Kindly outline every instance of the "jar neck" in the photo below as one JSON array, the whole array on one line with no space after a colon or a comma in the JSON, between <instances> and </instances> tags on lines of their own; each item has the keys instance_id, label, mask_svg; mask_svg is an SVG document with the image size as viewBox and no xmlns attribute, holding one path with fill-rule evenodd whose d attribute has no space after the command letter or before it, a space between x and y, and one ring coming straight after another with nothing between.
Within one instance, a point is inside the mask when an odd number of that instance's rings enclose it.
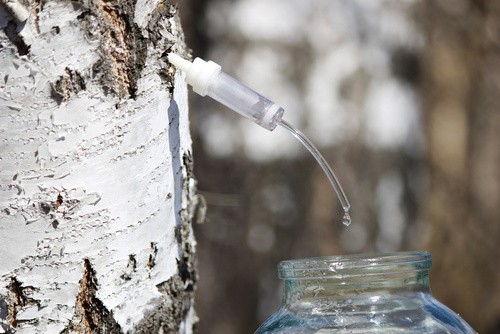
<instances>
[{"instance_id":1,"label":"jar neck","mask_svg":"<svg viewBox=\"0 0 500 334\"><path fill-rule=\"evenodd\" d=\"M328 257L287 261L280 263L279 270L280 276L284 281L284 302L288 304L303 300L307 300L327 298L332 299L348 299L354 296L376 294L378 290L387 293L429 292L429 283L428 270L431 266L431 255L427 252L403 252L401 253L392 253L357 255L336 257Z\"/></svg>"}]
</instances>

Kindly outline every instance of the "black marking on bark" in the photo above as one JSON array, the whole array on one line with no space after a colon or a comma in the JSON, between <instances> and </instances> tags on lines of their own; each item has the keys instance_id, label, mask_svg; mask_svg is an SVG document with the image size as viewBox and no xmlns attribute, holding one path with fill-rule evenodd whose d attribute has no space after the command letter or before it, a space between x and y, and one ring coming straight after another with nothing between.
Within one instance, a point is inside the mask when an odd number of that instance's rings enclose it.
<instances>
[{"instance_id":1,"label":"black marking on bark","mask_svg":"<svg viewBox=\"0 0 500 334\"><path fill-rule=\"evenodd\" d=\"M50 204L46 202L40 202L39 205L40 210L45 214L48 214L51 210L51 204Z\"/></svg>"},{"instance_id":2,"label":"black marking on bark","mask_svg":"<svg viewBox=\"0 0 500 334\"><path fill-rule=\"evenodd\" d=\"M38 34L40 33L39 18L40 13L43 9L43 4L41 0L35 0L34 3L33 7L34 17L34 21L35 30Z\"/></svg>"},{"instance_id":3,"label":"black marking on bark","mask_svg":"<svg viewBox=\"0 0 500 334\"><path fill-rule=\"evenodd\" d=\"M151 242L150 246L151 252L149 255L148 260L147 266L148 268L148 278L151 278L151 273L156 264L156 259L158 250L156 242Z\"/></svg>"},{"instance_id":4,"label":"black marking on bark","mask_svg":"<svg viewBox=\"0 0 500 334\"><path fill-rule=\"evenodd\" d=\"M137 269L137 261L134 254L130 254L129 257L129 259L125 273L123 273L120 277L124 280L129 281L127 280L131 280L133 273L135 273Z\"/></svg>"},{"instance_id":5,"label":"black marking on bark","mask_svg":"<svg viewBox=\"0 0 500 334\"><path fill-rule=\"evenodd\" d=\"M51 29L51 34L54 35L54 36L59 34L60 32L60 27L58 26L53 26Z\"/></svg>"},{"instance_id":6,"label":"black marking on bark","mask_svg":"<svg viewBox=\"0 0 500 334\"><path fill-rule=\"evenodd\" d=\"M183 157L183 164L186 170L186 180L189 180L190 178L194 178L193 167L193 159L191 154L190 153L188 154L184 154Z\"/></svg>"},{"instance_id":7,"label":"black marking on bark","mask_svg":"<svg viewBox=\"0 0 500 334\"><path fill-rule=\"evenodd\" d=\"M189 258L184 256L179 260L179 259L176 260L180 277L185 284L187 281L192 279L191 271L189 269Z\"/></svg>"},{"instance_id":8,"label":"black marking on bark","mask_svg":"<svg viewBox=\"0 0 500 334\"><path fill-rule=\"evenodd\" d=\"M64 200L62 194L59 193L56 200L55 205L56 210L61 206Z\"/></svg>"},{"instance_id":9,"label":"black marking on bark","mask_svg":"<svg viewBox=\"0 0 500 334\"><path fill-rule=\"evenodd\" d=\"M7 319L9 324L12 328L16 328L19 323L24 322L16 318L19 311L23 308L27 306L31 306L35 305L39 309L41 308L40 301L29 296L33 293L39 290L32 286L23 286L22 282L18 281L16 277L11 277L8 285L7 286L7 301L9 306L8 309L8 317ZM31 319L33 320L24 321L32 324L36 323L36 319Z\"/></svg>"},{"instance_id":10,"label":"black marking on bark","mask_svg":"<svg viewBox=\"0 0 500 334\"><path fill-rule=\"evenodd\" d=\"M77 297L75 308L75 312L69 324L60 334L79 333L102 333L117 334L122 333L121 327L116 321L113 316L113 312L108 310L101 301L97 298L96 294L98 289L98 284L94 270L89 260L84 258L84 272L80 284L79 293Z\"/></svg>"},{"instance_id":11,"label":"black marking on bark","mask_svg":"<svg viewBox=\"0 0 500 334\"><path fill-rule=\"evenodd\" d=\"M174 235L177 242L177 243L182 244L183 237L182 234L182 226L176 226L174 229Z\"/></svg>"},{"instance_id":12,"label":"black marking on bark","mask_svg":"<svg viewBox=\"0 0 500 334\"><path fill-rule=\"evenodd\" d=\"M69 67L66 67L64 72L55 83L51 86L52 90L51 94L52 98L54 98L58 104L68 101L71 97L86 88L85 81L82 76L78 71L70 69Z\"/></svg>"},{"instance_id":13,"label":"black marking on bark","mask_svg":"<svg viewBox=\"0 0 500 334\"><path fill-rule=\"evenodd\" d=\"M4 31L6 35L13 45L15 45L20 56L25 55L29 53L30 49L30 45L27 45L24 40L19 34L18 28L17 24L13 21L9 21L7 25L4 29Z\"/></svg>"},{"instance_id":14,"label":"black marking on bark","mask_svg":"<svg viewBox=\"0 0 500 334\"><path fill-rule=\"evenodd\" d=\"M54 84L50 84L50 89L51 87L50 94L51 98L59 105L63 102L63 94L57 90L56 86ZM37 157L37 162L39 162L39 160Z\"/></svg>"},{"instance_id":15,"label":"black marking on bark","mask_svg":"<svg viewBox=\"0 0 500 334\"><path fill-rule=\"evenodd\" d=\"M136 0L113 1L109 0L96 0L86 1L80 0L81 5L87 9L77 17L87 34L89 39L100 39L101 59L93 65L94 73L98 73L102 86L120 97L127 97L136 98L137 82L144 66L147 54L146 49L146 39L142 34L134 19Z\"/></svg>"},{"instance_id":16,"label":"black marking on bark","mask_svg":"<svg viewBox=\"0 0 500 334\"><path fill-rule=\"evenodd\" d=\"M81 24L86 25L86 21L88 18L88 16L92 15L91 11L88 9L86 8L82 10L81 14L80 14L75 18L78 20L84 22ZM91 30L84 30L88 39L90 40L94 40L95 38L95 32L92 28ZM79 5L83 8L82 4Z\"/></svg>"},{"instance_id":17,"label":"black marking on bark","mask_svg":"<svg viewBox=\"0 0 500 334\"><path fill-rule=\"evenodd\" d=\"M156 242L151 242L150 246L151 252L149 256L147 265L149 270L153 269L156 264L156 259L158 250Z\"/></svg>"}]
</instances>

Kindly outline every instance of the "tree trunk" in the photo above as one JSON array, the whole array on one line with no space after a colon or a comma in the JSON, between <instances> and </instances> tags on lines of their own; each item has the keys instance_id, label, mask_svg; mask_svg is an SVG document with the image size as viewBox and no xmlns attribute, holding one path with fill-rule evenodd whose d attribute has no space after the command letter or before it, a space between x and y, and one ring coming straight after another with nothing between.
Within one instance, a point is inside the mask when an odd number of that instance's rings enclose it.
<instances>
[{"instance_id":1,"label":"tree trunk","mask_svg":"<svg viewBox=\"0 0 500 334\"><path fill-rule=\"evenodd\" d=\"M193 304L193 292L196 279L191 221L196 218L195 181L191 172L191 141L188 129L186 88L183 79L174 73L165 57L168 50L184 51L183 37L175 7L160 1L148 0L107 1L103 0L57 1L24 1L0 0L0 333L191 333L196 320Z\"/></svg>"},{"instance_id":2,"label":"tree trunk","mask_svg":"<svg viewBox=\"0 0 500 334\"><path fill-rule=\"evenodd\" d=\"M500 116L498 112L500 87L500 56L498 51L500 46L500 4L496 1L461 1L459 6L443 2L424 2L423 22L428 40L423 61L424 66L423 87L426 135L428 149L431 187L427 202L427 218L431 224L428 248L433 251L434 263L432 273L433 291L439 299L459 313L480 333L500 333L500 274L498 241L500 237L500 151L498 146L500 139Z\"/></svg>"}]
</instances>

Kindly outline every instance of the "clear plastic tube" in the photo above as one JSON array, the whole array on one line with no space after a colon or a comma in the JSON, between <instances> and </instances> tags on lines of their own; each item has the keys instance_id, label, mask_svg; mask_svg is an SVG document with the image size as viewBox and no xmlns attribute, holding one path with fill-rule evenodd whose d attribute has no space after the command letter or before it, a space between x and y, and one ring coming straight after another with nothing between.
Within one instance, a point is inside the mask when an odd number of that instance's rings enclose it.
<instances>
[{"instance_id":1,"label":"clear plastic tube","mask_svg":"<svg viewBox=\"0 0 500 334\"><path fill-rule=\"evenodd\" d=\"M332 170L323 156L304 134L302 132L295 128L283 119L279 124L287 130L303 144L307 149L314 157L321 167L325 173L328 179L332 185L343 208L346 215L344 215L344 224L348 225L350 222L350 218L348 214L351 205L345 194L343 189Z\"/></svg>"},{"instance_id":2,"label":"clear plastic tube","mask_svg":"<svg viewBox=\"0 0 500 334\"><path fill-rule=\"evenodd\" d=\"M266 98L225 73L221 71L221 66L215 63L198 58L191 62L171 52L168 56L169 61L175 66L186 73L186 81L192 86L194 91L202 96L208 95L219 102L270 131L274 130L280 121L284 113L284 109L272 101Z\"/></svg>"},{"instance_id":3,"label":"clear plastic tube","mask_svg":"<svg viewBox=\"0 0 500 334\"><path fill-rule=\"evenodd\" d=\"M263 127L269 130L274 130L283 116L284 110L274 102L261 95L225 73L221 71L214 78L208 88L207 95L243 116L248 118Z\"/></svg>"}]
</instances>

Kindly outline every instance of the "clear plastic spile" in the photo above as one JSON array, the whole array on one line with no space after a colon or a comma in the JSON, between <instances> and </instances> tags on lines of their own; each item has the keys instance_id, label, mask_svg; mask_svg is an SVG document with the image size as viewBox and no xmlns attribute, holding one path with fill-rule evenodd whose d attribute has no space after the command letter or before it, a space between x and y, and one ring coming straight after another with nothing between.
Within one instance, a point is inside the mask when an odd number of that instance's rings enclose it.
<instances>
[{"instance_id":1,"label":"clear plastic spile","mask_svg":"<svg viewBox=\"0 0 500 334\"><path fill-rule=\"evenodd\" d=\"M207 95L243 116L248 118L263 127L271 131L275 129L280 122L284 113L284 109L272 101L261 95L230 76L221 71L221 66L211 61L207 62L197 57L192 63L175 54L170 53L167 58L174 66L186 73L186 82L192 86L194 91L203 96Z\"/></svg>"}]
</instances>

